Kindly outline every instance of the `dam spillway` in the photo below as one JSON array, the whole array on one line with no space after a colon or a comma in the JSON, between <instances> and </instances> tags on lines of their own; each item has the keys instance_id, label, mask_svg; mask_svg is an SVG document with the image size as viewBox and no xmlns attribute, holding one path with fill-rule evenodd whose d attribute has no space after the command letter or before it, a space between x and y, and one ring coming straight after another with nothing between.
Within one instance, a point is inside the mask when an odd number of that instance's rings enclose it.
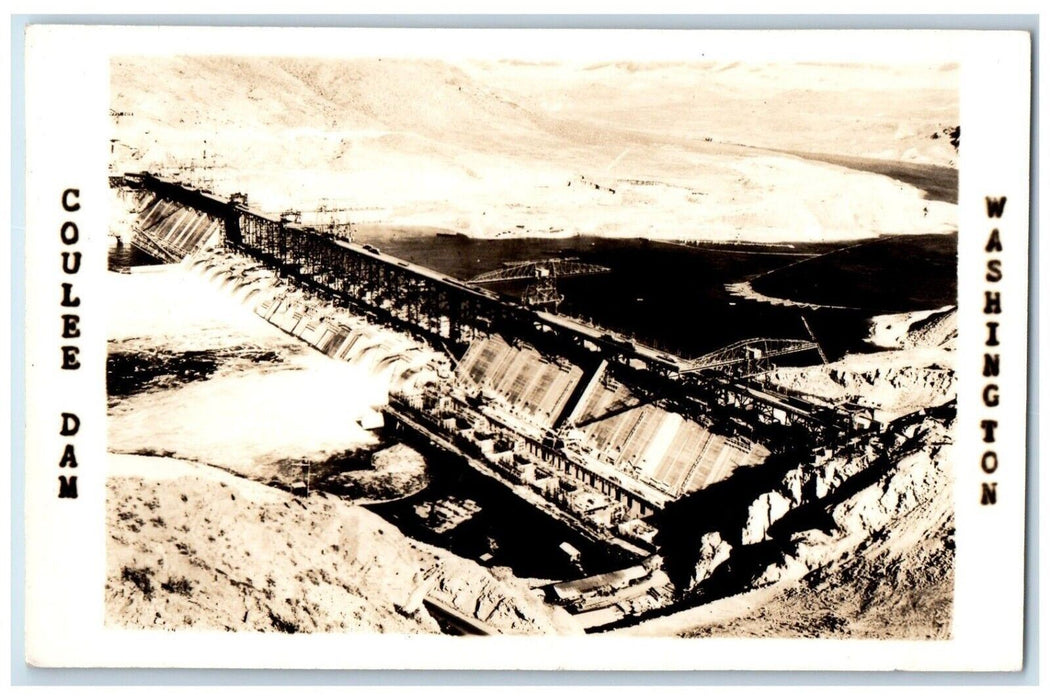
<instances>
[{"instance_id":1,"label":"dam spillway","mask_svg":"<svg viewBox=\"0 0 1050 700\"><path fill-rule=\"evenodd\" d=\"M427 444L461 455L473 468L507 484L529 502L596 539L641 552L652 551L654 531L645 519L676 499L724 479L741 467L760 463L779 445L803 436L853 432L871 425L847 410L774 391L747 377L696 371L698 364L566 317L526 307L518 301L381 252L254 210L243 197L230 200L149 174L133 174L114 181L132 212L133 244L167 262L184 259L274 325L336 359L362 361L391 376L390 403L385 411L392 429L406 431ZM748 361L774 356L777 348L754 345L739 348ZM741 359L734 353L711 361L726 367ZM376 333L379 326L396 332Z\"/></svg>"}]
</instances>

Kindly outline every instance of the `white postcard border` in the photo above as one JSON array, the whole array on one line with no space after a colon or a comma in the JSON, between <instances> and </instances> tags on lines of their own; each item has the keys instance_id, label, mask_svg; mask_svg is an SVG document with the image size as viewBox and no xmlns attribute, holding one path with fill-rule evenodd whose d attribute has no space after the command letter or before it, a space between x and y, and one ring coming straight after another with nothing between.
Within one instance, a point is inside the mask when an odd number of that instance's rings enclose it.
<instances>
[{"instance_id":1,"label":"white postcard border","mask_svg":"<svg viewBox=\"0 0 1050 700\"><path fill-rule=\"evenodd\" d=\"M1026 34L913 32L887 56L885 33L872 31L715 33L601 30L332 30L78 27L36 27L27 37L26 450L26 642L29 661L40 665L282 668L798 669L1012 670L1020 667L1023 593L1027 263L1028 207L1029 58ZM294 635L124 631L103 628L105 436L105 311L101 294L107 224L105 203L109 93L108 62L112 55L164 55L182 52L270 55L405 55L454 58L510 56L569 61L627 57L654 60L831 60L960 63L962 67L961 113L964 126L960 173L960 283L959 404L956 477L958 559L954 639L944 642L704 639L546 638L457 639L361 635ZM999 408L999 504L980 507L979 433L981 308L986 290L984 240L992 227L983 203L986 196L1008 196L1001 223L1009 266L1002 285L1003 403ZM79 358L85 369L67 377L55 370L61 319L60 229L70 219L77 225L86 265L75 281L83 319ZM74 438L81 465L80 498L75 502L55 500L60 416L65 411L83 416L84 431ZM81 208L71 213L60 206L63 191L77 188Z\"/></svg>"}]
</instances>

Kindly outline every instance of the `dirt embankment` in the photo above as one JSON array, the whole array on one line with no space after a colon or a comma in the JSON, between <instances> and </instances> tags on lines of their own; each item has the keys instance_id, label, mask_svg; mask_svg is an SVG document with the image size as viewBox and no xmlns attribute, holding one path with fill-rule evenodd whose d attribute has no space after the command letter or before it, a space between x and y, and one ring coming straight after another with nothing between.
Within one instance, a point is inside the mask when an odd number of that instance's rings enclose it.
<instances>
[{"instance_id":1,"label":"dirt embankment","mask_svg":"<svg viewBox=\"0 0 1050 700\"><path fill-rule=\"evenodd\" d=\"M565 633L575 631L561 612L543 605L540 594L520 580L496 578L498 573L408 538L373 513L318 492L302 498L212 468L171 459L113 455L114 470L108 482L106 615L108 624L155 629L201 629L275 631L286 633L352 631L440 633L440 627L422 605L408 605L414 593L456 590L455 606L499 631L510 633Z\"/></svg>"},{"instance_id":2,"label":"dirt embankment","mask_svg":"<svg viewBox=\"0 0 1050 700\"><path fill-rule=\"evenodd\" d=\"M727 613L684 631L685 636L832 637L943 639L951 636L954 573L954 522L951 485L950 438L955 419L931 417L909 423L889 458L868 458L847 452L787 476L784 488L756 501L743 540L773 543L783 554L754 577L750 588L771 587L772 595L760 605L746 607L723 605ZM824 497L794 505L795 510L775 507L779 502L790 503L795 483L804 491L815 487L814 495L826 491Z\"/></svg>"},{"instance_id":3,"label":"dirt embankment","mask_svg":"<svg viewBox=\"0 0 1050 700\"><path fill-rule=\"evenodd\" d=\"M869 355L849 356L831 365L780 369L768 378L777 388L871 408L884 428L812 450L776 455L757 467L738 473L667 512L672 527L685 517L693 529L689 538L664 541L668 571L698 606L639 626L639 633L659 635L784 637L788 636L941 639L951 636L954 566L954 533L952 441L956 418L953 349L956 337L954 308L875 319L872 331L894 350Z\"/></svg>"},{"instance_id":4,"label":"dirt embankment","mask_svg":"<svg viewBox=\"0 0 1050 700\"><path fill-rule=\"evenodd\" d=\"M955 371L938 355L922 357L903 353L888 352L849 356L828 366L780 369L770 375L767 381L777 388L822 399L837 404L848 402L874 409L879 420L889 420L926 407L941 405L955 397L956 389Z\"/></svg>"},{"instance_id":5,"label":"dirt embankment","mask_svg":"<svg viewBox=\"0 0 1050 700\"><path fill-rule=\"evenodd\" d=\"M688 593L689 608L647 621L628 630L631 635L709 637L844 637L892 639L943 639L951 636L954 566L954 525L952 483L951 438L955 423L953 406L899 419L880 440L861 439L800 459L789 460L775 474L755 472L734 488L729 484L711 496L727 516L711 520L675 551L664 548L666 569ZM689 505L693 512L705 505L699 501Z\"/></svg>"},{"instance_id":6,"label":"dirt embankment","mask_svg":"<svg viewBox=\"0 0 1050 700\"><path fill-rule=\"evenodd\" d=\"M873 319L869 342L888 349L882 352L851 355L831 364L796 368L781 368L765 377L773 387L839 404L848 402L873 409L878 419L888 421L925 408L940 406L956 397L956 378L954 368L954 353L957 334L957 323L955 307L934 311L880 316Z\"/></svg>"},{"instance_id":7,"label":"dirt embankment","mask_svg":"<svg viewBox=\"0 0 1050 700\"><path fill-rule=\"evenodd\" d=\"M883 315L872 319L869 341L878 346L893 349L939 348L954 351L956 347L958 331L957 310L956 306L949 306L930 311Z\"/></svg>"}]
</instances>

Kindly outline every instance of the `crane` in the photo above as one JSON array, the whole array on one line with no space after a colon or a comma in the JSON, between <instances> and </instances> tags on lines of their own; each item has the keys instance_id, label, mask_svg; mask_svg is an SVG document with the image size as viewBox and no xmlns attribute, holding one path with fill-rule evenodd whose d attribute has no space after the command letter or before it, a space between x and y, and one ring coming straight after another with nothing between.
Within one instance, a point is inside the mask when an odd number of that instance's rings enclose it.
<instances>
[{"instance_id":1,"label":"crane","mask_svg":"<svg viewBox=\"0 0 1050 700\"><path fill-rule=\"evenodd\" d=\"M502 268L481 274L469 280L470 283L481 284L517 280L531 280L523 296L524 304L534 307L552 307L555 312L565 297L557 291L556 280L560 277L567 277L610 272L611 268L599 265L581 262L576 258L547 258L549 259L518 261L505 263Z\"/></svg>"},{"instance_id":2,"label":"crane","mask_svg":"<svg viewBox=\"0 0 1050 700\"><path fill-rule=\"evenodd\" d=\"M804 315L801 315L802 321L807 332L815 345L823 364L828 365L828 359L824 351L817 340L817 339Z\"/></svg>"},{"instance_id":3,"label":"crane","mask_svg":"<svg viewBox=\"0 0 1050 700\"><path fill-rule=\"evenodd\" d=\"M697 373L716 370L740 376L751 376L769 371L774 366L768 361L777 357L816 350L824 357L823 352L815 341L796 339L752 338L736 342L702 356L688 360L681 367L680 374Z\"/></svg>"}]
</instances>

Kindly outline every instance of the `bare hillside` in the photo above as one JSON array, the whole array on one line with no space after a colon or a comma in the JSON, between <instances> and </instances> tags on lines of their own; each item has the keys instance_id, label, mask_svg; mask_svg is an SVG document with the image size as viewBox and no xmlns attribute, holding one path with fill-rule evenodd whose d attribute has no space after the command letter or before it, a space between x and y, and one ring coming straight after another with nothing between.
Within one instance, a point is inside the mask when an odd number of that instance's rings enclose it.
<instances>
[{"instance_id":1,"label":"bare hillside","mask_svg":"<svg viewBox=\"0 0 1050 700\"><path fill-rule=\"evenodd\" d=\"M158 629L184 628L297 632L441 632L439 625L413 597L431 595L504 633L566 633L574 630L562 612L549 608L525 583L511 577L501 580L479 565L412 540L371 512L323 493L301 498L210 467L161 458L113 455L107 487L107 567L106 606L108 618L125 626Z\"/></svg>"},{"instance_id":2,"label":"bare hillside","mask_svg":"<svg viewBox=\"0 0 1050 700\"><path fill-rule=\"evenodd\" d=\"M147 169L187 179L221 192L245 191L268 210L338 208L347 220L450 229L477 236L586 234L684 239L799 240L846 239L882 234L951 231L957 226L954 205L926 199L921 189L884 175L772 150L833 152L841 155L952 165L953 147L931 135L957 123L953 71L928 76L926 71L864 75L843 67L723 67L707 64L660 66L524 66L505 62L450 65L441 61L179 58L122 58L112 68L112 109L115 114L113 168L118 171ZM781 78L806 76L808 88L775 89Z\"/></svg>"}]
</instances>

